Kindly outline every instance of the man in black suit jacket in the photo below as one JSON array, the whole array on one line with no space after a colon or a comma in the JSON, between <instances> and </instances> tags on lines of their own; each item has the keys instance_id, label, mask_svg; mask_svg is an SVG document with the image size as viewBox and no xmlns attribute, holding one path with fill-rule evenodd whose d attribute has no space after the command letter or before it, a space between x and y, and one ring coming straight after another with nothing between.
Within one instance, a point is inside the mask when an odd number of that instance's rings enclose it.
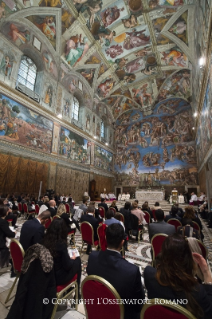
<instances>
[{"instance_id":1,"label":"man in black suit jacket","mask_svg":"<svg viewBox=\"0 0 212 319\"><path fill-rule=\"evenodd\" d=\"M56 204L55 200L50 200L49 203L49 209L48 210L50 211L51 215L51 217L53 217L57 214L57 210L55 206L56 206Z\"/></svg>"},{"instance_id":2,"label":"man in black suit jacket","mask_svg":"<svg viewBox=\"0 0 212 319\"><path fill-rule=\"evenodd\" d=\"M101 198L101 203L98 204L98 207L104 207L105 209L105 214L108 210L108 205L104 202L107 201L103 198Z\"/></svg>"},{"instance_id":3,"label":"man in black suit jacket","mask_svg":"<svg viewBox=\"0 0 212 319\"><path fill-rule=\"evenodd\" d=\"M25 251L31 246L38 243L41 243L44 236L45 227L44 226L47 221L50 217L50 212L47 210L43 212L36 218L34 218L25 222L22 227L21 230L20 238L20 242L23 247L24 251Z\"/></svg>"},{"instance_id":4,"label":"man in black suit jacket","mask_svg":"<svg viewBox=\"0 0 212 319\"><path fill-rule=\"evenodd\" d=\"M92 225L94 232L94 241L98 240L97 229L99 225L99 224L98 220L94 217L95 211L95 207L91 205L87 207L87 213L83 214L81 218L81 222L85 222L84 221L88 222ZM89 253L91 249L91 245L87 245L87 249L86 254L90 254Z\"/></svg>"},{"instance_id":5,"label":"man in black suit jacket","mask_svg":"<svg viewBox=\"0 0 212 319\"><path fill-rule=\"evenodd\" d=\"M127 302L124 304L125 314L124 319L136 319L140 318L140 312L142 307L142 303L141 299L145 299L144 289L143 289L141 281L141 276L138 267L130 263L125 259L121 256L120 251L123 245L125 235L124 230L121 224L114 223L109 226L106 231L107 250L103 251L96 251L91 253L89 257L87 269L87 275L96 275L101 277L108 281L118 292L122 300L126 299Z\"/></svg>"}]
</instances>

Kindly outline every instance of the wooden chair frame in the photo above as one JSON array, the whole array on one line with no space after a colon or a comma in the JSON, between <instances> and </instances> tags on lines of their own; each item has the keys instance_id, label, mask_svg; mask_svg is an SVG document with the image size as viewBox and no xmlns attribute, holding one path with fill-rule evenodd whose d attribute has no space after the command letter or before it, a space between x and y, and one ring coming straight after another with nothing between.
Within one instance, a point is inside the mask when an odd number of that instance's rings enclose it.
<instances>
[{"instance_id":1,"label":"wooden chair frame","mask_svg":"<svg viewBox=\"0 0 212 319\"><path fill-rule=\"evenodd\" d=\"M93 227L89 222L85 221L83 222L82 222L80 226L80 230L82 238L82 244L80 252L80 256L82 254L82 250L85 243L86 244L83 239L81 228L82 224L87 224L91 227L92 231L92 245L90 246L94 247L93 246L97 249L99 245L99 242L97 246L94 245L94 232ZM98 233L97 234L98 236Z\"/></svg>"}]
</instances>

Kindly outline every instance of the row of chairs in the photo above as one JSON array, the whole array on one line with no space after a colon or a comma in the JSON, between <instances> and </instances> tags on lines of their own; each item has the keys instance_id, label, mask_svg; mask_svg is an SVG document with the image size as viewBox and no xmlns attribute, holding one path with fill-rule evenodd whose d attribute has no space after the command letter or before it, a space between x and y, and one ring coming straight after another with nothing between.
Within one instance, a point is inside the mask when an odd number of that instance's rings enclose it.
<instances>
[{"instance_id":1,"label":"row of chairs","mask_svg":"<svg viewBox=\"0 0 212 319\"><path fill-rule=\"evenodd\" d=\"M28 209L28 205L25 203L21 204L23 203L18 203L18 209L21 214L23 212L27 219L28 219L30 215L34 215L34 216L39 214L40 206L37 204L35 204L35 210L29 211ZM70 207L66 202L65 206L66 208L66 212L69 213L70 213Z\"/></svg>"},{"instance_id":2,"label":"row of chairs","mask_svg":"<svg viewBox=\"0 0 212 319\"><path fill-rule=\"evenodd\" d=\"M101 319L106 319L111 316L114 319L124 319L124 306L121 302L113 303L99 303L99 300L121 300L120 296L113 286L107 281L101 277L92 275L93 276L87 276L83 281L81 287L82 295L82 299L87 300L93 300L93 303L84 303L86 315L86 319L99 319L99 315L101 312ZM184 308L178 305L171 304L166 300L154 299L149 301L143 307L140 315L140 319L168 318L183 319L187 318L190 319L196 319L193 315ZM6 303L8 302L13 289L21 273L21 267L24 256L24 252L22 246L16 239L12 239L10 245L10 250L13 262L14 270L16 272L17 276L9 293L5 302ZM67 299L71 294L75 293L75 297L77 300L78 292L77 275L75 275L69 283L56 287L57 295L57 299ZM53 319L55 316L58 304L56 301L55 303L51 317ZM76 311L78 308L78 304L75 299Z\"/></svg>"},{"instance_id":3,"label":"row of chairs","mask_svg":"<svg viewBox=\"0 0 212 319\"><path fill-rule=\"evenodd\" d=\"M151 244L153 255L153 265L155 260L155 259L160 252L161 252L162 246L162 245L167 236L169 235L160 233L153 236L151 240ZM202 253L202 256L207 260L208 255L208 251L206 247L202 242L203 241L198 240L197 241Z\"/></svg>"}]
</instances>

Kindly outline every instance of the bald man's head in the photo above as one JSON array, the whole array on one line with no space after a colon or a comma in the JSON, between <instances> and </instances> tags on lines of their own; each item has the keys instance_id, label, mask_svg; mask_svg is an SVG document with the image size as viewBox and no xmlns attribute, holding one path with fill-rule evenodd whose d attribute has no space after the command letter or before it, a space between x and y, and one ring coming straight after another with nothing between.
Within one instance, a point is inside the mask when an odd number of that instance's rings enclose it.
<instances>
[{"instance_id":1,"label":"bald man's head","mask_svg":"<svg viewBox=\"0 0 212 319\"><path fill-rule=\"evenodd\" d=\"M51 207L55 207L56 206L56 202L54 200L50 200L49 203L50 208Z\"/></svg>"}]
</instances>

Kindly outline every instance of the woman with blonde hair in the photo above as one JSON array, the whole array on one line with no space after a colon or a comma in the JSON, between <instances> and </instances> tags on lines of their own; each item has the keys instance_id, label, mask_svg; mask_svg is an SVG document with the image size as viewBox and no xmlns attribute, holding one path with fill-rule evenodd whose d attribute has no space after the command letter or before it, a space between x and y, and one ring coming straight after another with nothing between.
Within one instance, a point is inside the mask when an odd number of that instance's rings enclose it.
<instances>
[{"instance_id":1,"label":"woman with blonde hair","mask_svg":"<svg viewBox=\"0 0 212 319\"><path fill-rule=\"evenodd\" d=\"M115 208L116 212L118 212L118 209L116 205L116 200L113 200L111 203L111 207L110 205L109 209L110 207Z\"/></svg>"},{"instance_id":2,"label":"woman with blonde hair","mask_svg":"<svg viewBox=\"0 0 212 319\"><path fill-rule=\"evenodd\" d=\"M79 225L74 221L70 218L70 213L69 215L66 211L66 208L64 204L61 203L58 208L57 211L57 216L58 216L64 220L66 224L67 228L68 226L68 231L70 231L77 227L79 230Z\"/></svg>"}]
</instances>

